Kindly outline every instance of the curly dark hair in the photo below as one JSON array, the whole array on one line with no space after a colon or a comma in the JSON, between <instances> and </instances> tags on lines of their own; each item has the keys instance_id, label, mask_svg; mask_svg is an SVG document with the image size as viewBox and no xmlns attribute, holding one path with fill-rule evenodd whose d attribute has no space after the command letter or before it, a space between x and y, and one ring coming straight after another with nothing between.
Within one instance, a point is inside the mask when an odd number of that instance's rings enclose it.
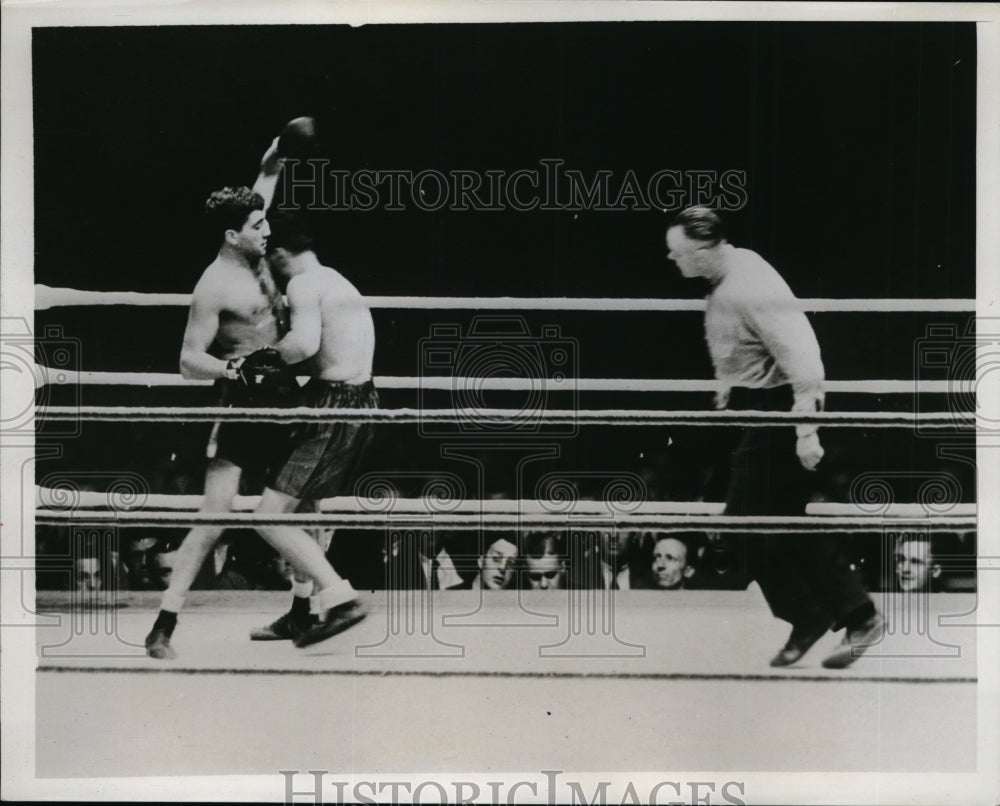
<instances>
[{"instance_id":1,"label":"curly dark hair","mask_svg":"<svg viewBox=\"0 0 1000 806\"><path fill-rule=\"evenodd\" d=\"M205 204L205 211L208 222L214 231L222 238L227 230L240 230L243 226L251 212L257 210L264 211L264 201L262 195L244 186L238 187L226 187L211 194Z\"/></svg>"}]
</instances>

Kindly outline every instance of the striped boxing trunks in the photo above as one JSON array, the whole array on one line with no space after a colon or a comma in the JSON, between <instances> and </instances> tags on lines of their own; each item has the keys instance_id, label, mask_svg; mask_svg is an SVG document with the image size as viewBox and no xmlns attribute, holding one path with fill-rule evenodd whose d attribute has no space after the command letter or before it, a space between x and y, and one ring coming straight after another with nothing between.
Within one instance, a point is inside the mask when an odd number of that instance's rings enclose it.
<instances>
[{"instance_id":1,"label":"striped boxing trunks","mask_svg":"<svg viewBox=\"0 0 1000 806\"><path fill-rule=\"evenodd\" d=\"M313 422L294 424L287 440L284 461L275 465L268 477L268 486L300 500L315 500L338 495L355 473L365 449L371 440L374 431L372 422ZM317 408L377 408L379 404L377 392L372 381L356 385L338 381L334 382L313 378L302 389L299 405Z\"/></svg>"}]
</instances>

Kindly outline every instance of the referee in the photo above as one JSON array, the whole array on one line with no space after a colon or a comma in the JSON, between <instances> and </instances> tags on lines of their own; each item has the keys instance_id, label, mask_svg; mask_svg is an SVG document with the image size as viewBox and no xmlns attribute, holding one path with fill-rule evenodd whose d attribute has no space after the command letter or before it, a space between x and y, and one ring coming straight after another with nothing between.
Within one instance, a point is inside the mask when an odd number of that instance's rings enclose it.
<instances>
[{"instance_id":1,"label":"referee","mask_svg":"<svg viewBox=\"0 0 1000 806\"><path fill-rule=\"evenodd\" d=\"M722 387L715 401L718 409L811 412L822 410L824 371L816 336L789 287L773 267L757 253L728 244L719 215L709 208L697 206L685 209L669 224L666 235L668 255L685 278L704 277L712 285L705 312L705 334L716 377ZM842 643L822 662L825 668L844 668L883 637L885 623L846 561L837 539L826 533L802 535L746 534L744 543L750 575L757 580L773 614L793 626L787 644L770 660L773 667L787 666L799 660L830 629L846 629ZM810 476L824 456L815 424L794 427L745 427L732 457L725 515L804 515L810 492Z\"/></svg>"}]
</instances>

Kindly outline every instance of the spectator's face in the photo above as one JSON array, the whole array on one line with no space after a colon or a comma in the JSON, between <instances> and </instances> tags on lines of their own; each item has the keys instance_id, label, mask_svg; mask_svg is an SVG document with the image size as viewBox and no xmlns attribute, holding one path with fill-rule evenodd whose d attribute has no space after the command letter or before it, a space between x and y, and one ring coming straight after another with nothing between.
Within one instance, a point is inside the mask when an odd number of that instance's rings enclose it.
<instances>
[{"instance_id":1,"label":"spectator's face","mask_svg":"<svg viewBox=\"0 0 1000 806\"><path fill-rule=\"evenodd\" d=\"M131 541L125 555L124 562L128 573L130 587L134 589L150 589L153 583L153 571L149 557L149 552L155 546L156 538L142 538Z\"/></svg>"},{"instance_id":2,"label":"spectator's face","mask_svg":"<svg viewBox=\"0 0 1000 806\"><path fill-rule=\"evenodd\" d=\"M532 589L559 589L563 587L564 568L561 558L554 554L545 554L539 557L525 557L528 580Z\"/></svg>"},{"instance_id":3,"label":"spectator's face","mask_svg":"<svg viewBox=\"0 0 1000 806\"><path fill-rule=\"evenodd\" d=\"M684 543L674 538L664 538L657 541L654 547L652 563L652 572L654 585L661 589L676 589L682 587L683 581L693 573L693 569L687 563L687 549Z\"/></svg>"},{"instance_id":4,"label":"spectator's face","mask_svg":"<svg viewBox=\"0 0 1000 806\"><path fill-rule=\"evenodd\" d=\"M508 586L512 580L517 552L516 545L502 538L497 540L487 548L486 552L479 560L482 586L487 589L498 590Z\"/></svg>"},{"instance_id":5,"label":"spectator's face","mask_svg":"<svg viewBox=\"0 0 1000 806\"><path fill-rule=\"evenodd\" d=\"M601 547L604 560L610 564L614 564L627 553L628 548L631 537L628 533L621 533L615 530L601 532Z\"/></svg>"},{"instance_id":6,"label":"spectator's face","mask_svg":"<svg viewBox=\"0 0 1000 806\"><path fill-rule=\"evenodd\" d=\"M99 560L96 558L78 558L75 562L75 586L77 591L87 593L96 592L102 590L102 581Z\"/></svg>"},{"instance_id":7,"label":"spectator's face","mask_svg":"<svg viewBox=\"0 0 1000 806\"><path fill-rule=\"evenodd\" d=\"M895 568L899 587L901 591L919 591L928 589L931 578L936 578L940 573L940 568L933 561L929 541L910 540L897 542L894 553Z\"/></svg>"},{"instance_id":8,"label":"spectator's face","mask_svg":"<svg viewBox=\"0 0 1000 806\"><path fill-rule=\"evenodd\" d=\"M292 581L294 580L294 570L287 559L280 555L276 555L272 560L272 566L274 570L278 575L287 580Z\"/></svg>"},{"instance_id":9,"label":"spectator's face","mask_svg":"<svg viewBox=\"0 0 1000 806\"><path fill-rule=\"evenodd\" d=\"M620 547L618 533L614 531L604 531L600 533L601 546L604 559L608 562L611 562L618 557Z\"/></svg>"},{"instance_id":10,"label":"spectator's face","mask_svg":"<svg viewBox=\"0 0 1000 806\"><path fill-rule=\"evenodd\" d=\"M164 552L155 555L155 569L158 585L161 589L165 590L169 587L176 558L176 551Z\"/></svg>"}]
</instances>

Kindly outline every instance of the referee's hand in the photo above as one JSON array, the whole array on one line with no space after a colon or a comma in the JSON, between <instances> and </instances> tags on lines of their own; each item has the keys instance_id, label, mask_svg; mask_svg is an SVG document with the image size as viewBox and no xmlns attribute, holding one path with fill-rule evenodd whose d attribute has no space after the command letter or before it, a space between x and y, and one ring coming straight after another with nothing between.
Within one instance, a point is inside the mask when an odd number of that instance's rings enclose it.
<instances>
[{"instance_id":1,"label":"referee's hand","mask_svg":"<svg viewBox=\"0 0 1000 806\"><path fill-rule=\"evenodd\" d=\"M814 471L824 455L824 451L821 445L818 437L818 433L814 431L810 434L798 437L797 441L796 450L797 455L803 467L807 470Z\"/></svg>"}]
</instances>

